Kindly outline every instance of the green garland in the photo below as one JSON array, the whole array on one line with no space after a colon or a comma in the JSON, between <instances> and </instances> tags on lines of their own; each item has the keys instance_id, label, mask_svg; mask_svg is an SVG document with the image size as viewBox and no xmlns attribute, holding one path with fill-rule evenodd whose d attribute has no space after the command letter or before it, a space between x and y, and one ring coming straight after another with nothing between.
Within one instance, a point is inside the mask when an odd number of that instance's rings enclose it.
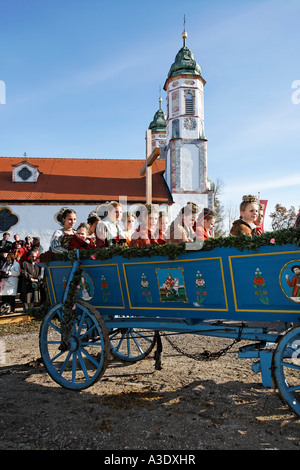
<instances>
[{"instance_id":1,"label":"green garland","mask_svg":"<svg viewBox=\"0 0 300 470\"><path fill-rule=\"evenodd\" d=\"M256 252L263 246L294 244L300 247L300 229L289 228L271 232L266 232L259 236L251 237L247 235L222 237L209 239L204 242L202 247L194 251L210 251L220 247L229 248L234 248L240 251L247 250ZM185 242L178 245L170 244L161 245L149 245L142 247L113 246L105 249L86 249L80 250L80 259L85 259L106 260L116 256L122 256L127 259L134 258L157 256L166 256L170 259L175 259L182 254L190 252L186 247ZM72 251L56 254L48 252L41 255L41 260L44 264L50 261L74 261L77 257L77 249ZM192 249L196 248L196 244L190 244Z\"/></svg>"},{"instance_id":2,"label":"green garland","mask_svg":"<svg viewBox=\"0 0 300 470\"><path fill-rule=\"evenodd\" d=\"M79 266L74 274L72 281L70 283L67 297L63 305L63 314L61 322L61 343L60 348L63 352L69 349L69 339L72 332L73 324L76 317L76 304L75 304L78 293L82 270Z\"/></svg>"}]
</instances>

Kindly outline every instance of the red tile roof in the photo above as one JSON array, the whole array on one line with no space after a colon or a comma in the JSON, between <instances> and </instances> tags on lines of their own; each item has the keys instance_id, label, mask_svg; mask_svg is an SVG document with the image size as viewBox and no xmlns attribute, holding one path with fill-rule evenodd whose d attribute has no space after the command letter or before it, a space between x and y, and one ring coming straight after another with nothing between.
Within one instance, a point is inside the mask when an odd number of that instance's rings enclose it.
<instances>
[{"instance_id":1,"label":"red tile roof","mask_svg":"<svg viewBox=\"0 0 300 470\"><path fill-rule=\"evenodd\" d=\"M12 182L12 167L22 162L25 158L0 157L0 195L1 203L59 203L100 203L104 201L119 199L119 196L127 196L127 202L145 202L146 186L145 177L140 177L140 171L146 160L120 159L97 159L63 158L26 158L29 164L37 166L40 173L37 183ZM153 202L160 203L171 203L171 196L163 176L165 165L165 160L156 160L152 167L152 182Z\"/></svg>"}]
</instances>

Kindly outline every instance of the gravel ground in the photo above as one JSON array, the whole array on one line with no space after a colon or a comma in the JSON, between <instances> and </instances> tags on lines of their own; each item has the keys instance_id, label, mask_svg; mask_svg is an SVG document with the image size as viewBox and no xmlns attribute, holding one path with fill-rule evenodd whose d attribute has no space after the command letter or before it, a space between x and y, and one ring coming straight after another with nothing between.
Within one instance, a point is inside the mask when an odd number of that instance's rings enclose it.
<instances>
[{"instance_id":1,"label":"gravel ground","mask_svg":"<svg viewBox=\"0 0 300 470\"><path fill-rule=\"evenodd\" d=\"M38 332L22 335L1 336L2 360L0 366L0 391L1 403L0 450L104 450L108 451L153 450L169 451L226 450L299 450L299 417L295 416L280 399L278 392L262 387L260 374L254 373L251 368L252 359L238 359L237 352L242 342L237 344L225 355L214 361L199 361L179 353L163 337L163 370L155 370L154 351L146 359L130 365L115 360L111 361L102 379L84 391L76 392L64 389L53 381L39 360ZM213 351L230 344L230 340L219 340L191 335L181 335L177 343L189 353L203 348Z\"/></svg>"}]
</instances>

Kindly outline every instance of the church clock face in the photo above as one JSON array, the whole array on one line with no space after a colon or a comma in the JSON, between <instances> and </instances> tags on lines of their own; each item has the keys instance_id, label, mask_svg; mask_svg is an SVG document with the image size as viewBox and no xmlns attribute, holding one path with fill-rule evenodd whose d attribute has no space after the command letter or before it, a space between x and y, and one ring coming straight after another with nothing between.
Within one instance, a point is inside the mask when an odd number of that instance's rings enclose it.
<instances>
[{"instance_id":1,"label":"church clock face","mask_svg":"<svg viewBox=\"0 0 300 470\"><path fill-rule=\"evenodd\" d=\"M193 118L185 118L184 121L183 126L184 124L185 129L190 130L194 130L196 127L196 120Z\"/></svg>"}]
</instances>

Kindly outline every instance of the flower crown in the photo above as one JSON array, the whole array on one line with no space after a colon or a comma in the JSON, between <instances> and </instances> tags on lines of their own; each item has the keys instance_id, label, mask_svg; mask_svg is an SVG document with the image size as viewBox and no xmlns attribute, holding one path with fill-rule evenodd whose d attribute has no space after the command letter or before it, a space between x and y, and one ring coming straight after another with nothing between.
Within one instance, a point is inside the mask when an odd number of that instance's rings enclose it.
<instances>
[{"instance_id":1,"label":"flower crown","mask_svg":"<svg viewBox=\"0 0 300 470\"><path fill-rule=\"evenodd\" d=\"M258 199L256 196L250 195L246 195L244 197L243 195L242 201L244 202L255 203L259 200Z\"/></svg>"}]
</instances>

